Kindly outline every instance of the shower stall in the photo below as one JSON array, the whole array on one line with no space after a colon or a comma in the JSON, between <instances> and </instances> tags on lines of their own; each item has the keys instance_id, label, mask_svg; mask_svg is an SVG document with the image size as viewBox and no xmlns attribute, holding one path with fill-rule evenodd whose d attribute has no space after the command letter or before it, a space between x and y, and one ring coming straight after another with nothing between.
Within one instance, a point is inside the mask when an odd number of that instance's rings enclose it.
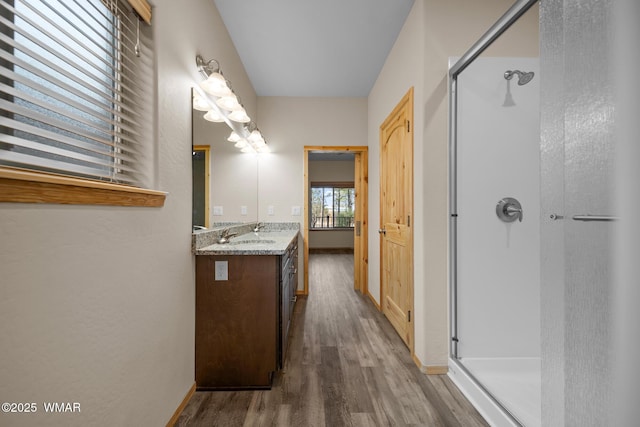
<instances>
[{"instance_id":1,"label":"shower stall","mask_svg":"<svg viewBox=\"0 0 640 427\"><path fill-rule=\"evenodd\" d=\"M514 23L531 8L535 1L519 1L461 58L450 61L450 281L451 321L450 376L490 423L497 426L541 426L540 263L540 112L539 59L536 52L525 51L523 56L513 56L513 45L500 45L496 40L509 28L514 31Z\"/></svg>"}]
</instances>

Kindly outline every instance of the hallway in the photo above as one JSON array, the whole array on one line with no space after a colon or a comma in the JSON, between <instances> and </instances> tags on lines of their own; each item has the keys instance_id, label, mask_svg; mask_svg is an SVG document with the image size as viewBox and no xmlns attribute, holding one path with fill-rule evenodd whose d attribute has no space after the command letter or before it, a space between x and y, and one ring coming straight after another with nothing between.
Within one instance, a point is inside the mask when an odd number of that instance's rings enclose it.
<instances>
[{"instance_id":1,"label":"hallway","mask_svg":"<svg viewBox=\"0 0 640 427\"><path fill-rule=\"evenodd\" d=\"M177 426L368 426L387 425L396 426L413 425L436 426L483 426L487 425L446 376L426 376L415 366L406 347L388 322L368 299L353 290L353 255L316 254L309 257L310 297L297 300L285 368L275 376L272 390L229 392L196 392L178 420Z\"/></svg>"}]
</instances>

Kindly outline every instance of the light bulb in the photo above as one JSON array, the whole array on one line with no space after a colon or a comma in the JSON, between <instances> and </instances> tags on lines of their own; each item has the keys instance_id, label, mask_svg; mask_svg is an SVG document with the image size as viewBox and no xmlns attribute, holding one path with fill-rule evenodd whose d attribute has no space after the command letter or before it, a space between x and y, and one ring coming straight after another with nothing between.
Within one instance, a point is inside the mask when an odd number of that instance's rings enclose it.
<instances>
[{"instance_id":1,"label":"light bulb","mask_svg":"<svg viewBox=\"0 0 640 427\"><path fill-rule=\"evenodd\" d=\"M250 146L248 146L241 149L241 152L246 153L253 153L256 151Z\"/></svg>"},{"instance_id":2,"label":"light bulb","mask_svg":"<svg viewBox=\"0 0 640 427\"><path fill-rule=\"evenodd\" d=\"M252 141L252 145L257 148L261 147L266 146L266 141L265 143L264 139L263 139L256 141Z\"/></svg>"},{"instance_id":3,"label":"light bulb","mask_svg":"<svg viewBox=\"0 0 640 427\"><path fill-rule=\"evenodd\" d=\"M236 147L239 148L244 148L249 146L248 142L244 139L241 139L233 145Z\"/></svg>"},{"instance_id":4,"label":"light bulb","mask_svg":"<svg viewBox=\"0 0 640 427\"><path fill-rule=\"evenodd\" d=\"M268 146L266 145L259 147L255 150L259 153L266 153L270 152L270 150Z\"/></svg>"},{"instance_id":5,"label":"light bulb","mask_svg":"<svg viewBox=\"0 0 640 427\"><path fill-rule=\"evenodd\" d=\"M211 122L222 122L224 121L224 117L223 117L215 111L214 110L210 110L204 115L204 119L205 119Z\"/></svg>"},{"instance_id":6,"label":"light bulb","mask_svg":"<svg viewBox=\"0 0 640 427\"><path fill-rule=\"evenodd\" d=\"M215 72L210 74L208 78L204 81L200 83L200 87L208 93L220 97L224 96L228 96L232 94L232 92L227 83L226 80L220 73Z\"/></svg>"},{"instance_id":7,"label":"light bulb","mask_svg":"<svg viewBox=\"0 0 640 427\"><path fill-rule=\"evenodd\" d=\"M229 114L228 118L233 121L241 123L247 123L251 121L250 117L248 116L244 110L245 109L233 111Z\"/></svg>"},{"instance_id":8,"label":"light bulb","mask_svg":"<svg viewBox=\"0 0 640 427\"><path fill-rule=\"evenodd\" d=\"M217 99L216 102L217 105L222 108L229 111L233 111L243 109L239 102L237 98L234 94L231 94Z\"/></svg>"},{"instance_id":9,"label":"light bulb","mask_svg":"<svg viewBox=\"0 0 640 427\"><path fill-rule=\"evenodd\" d=\"M250 134L248 138L249 141L253 142L264 141L264 140L261 134L258 130L253 130Z\"/></svg>"},{"instance_id":10,"label":"light bulb","mask_svg":"<svg viewBox=\"0 0 640 427\"><path fill-rule=\"evenodd\" d=\"M207 111L211 109L211 106L208 101L201 96L197 94L194 94L193 101L193 109L200 111Z\"/></svg>"},{"instance_id":11,"label":"light bulb","mask_svg":"<svg viewBox=\"0 0 640 427\"><path fill-rule=\"evenodd\" d=\"M232 131L230 135L227 139L230 142L237 142L242 138L234 131Z\"/></svg>"}]
</instances>

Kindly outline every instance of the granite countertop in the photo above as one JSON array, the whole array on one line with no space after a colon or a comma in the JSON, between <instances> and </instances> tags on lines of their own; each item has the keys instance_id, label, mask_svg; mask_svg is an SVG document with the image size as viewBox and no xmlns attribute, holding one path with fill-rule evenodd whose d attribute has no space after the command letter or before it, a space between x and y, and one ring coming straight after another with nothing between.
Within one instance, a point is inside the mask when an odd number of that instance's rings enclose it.
<instances>
[{"instance_id":1,"label":"granite countertop","mask_svg":"<svg viewBox=\"0 0 640 427\"><path fill-rule=\"evenodd\" d=\"M299 223L265 223L257 233L253 231L254 224L231 225L226 227L203 231L199 231L193 234L192 250L195 255L283 255L289 246L299 236ZM223 229L228 229L232 233L238 233L227 243L221 244L217 242L221 235Z\"/></svg>"}]
</instances>

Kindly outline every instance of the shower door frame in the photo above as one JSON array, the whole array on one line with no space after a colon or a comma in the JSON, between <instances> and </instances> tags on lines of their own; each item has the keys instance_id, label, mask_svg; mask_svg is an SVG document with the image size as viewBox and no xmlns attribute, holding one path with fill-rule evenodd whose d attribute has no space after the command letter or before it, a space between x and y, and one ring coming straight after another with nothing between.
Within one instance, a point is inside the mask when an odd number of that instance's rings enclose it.
<instances>
[{"instance_id":1,"label":"shower door frame","mask_svg":"<svg viewBox=\"0 0 640 427\"><path fill-rule=\"evenodd\" d=\"M543 0L517 0L461 58L449 68L449 206L449 281L450 303L450 360L471 379L474 384L517 425L521 425L518 419L511 414L475 377L458 359L457 300L457 219L458 215L457 206L457 77L464 70L513 24L533 6Z\"/></svg>"}]
</instances>

